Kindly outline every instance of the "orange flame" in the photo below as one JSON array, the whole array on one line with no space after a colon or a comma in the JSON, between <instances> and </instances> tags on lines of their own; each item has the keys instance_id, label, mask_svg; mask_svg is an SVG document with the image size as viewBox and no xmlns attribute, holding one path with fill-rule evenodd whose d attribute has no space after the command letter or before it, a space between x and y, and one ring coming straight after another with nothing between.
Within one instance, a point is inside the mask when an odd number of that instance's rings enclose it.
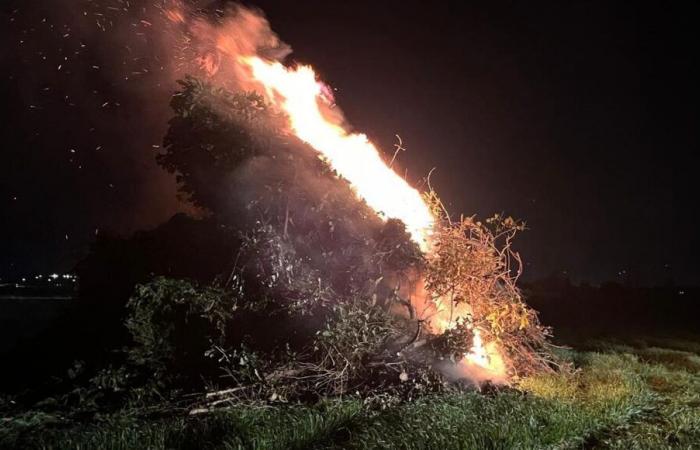
<instances>
[{"instance_id":1,"label":"orange flame","mask_svg":"<svg viewBox=\"0 0 700 450\"><path fill-rule=\"evenodd\" d=\"M289 117L291 128L295 135L315 148L335 171L349 182L356 194L384 219L397 218L403 221L413 240L426 252L429 248L429 236L435 220L429 208L422 199L421 194L385 164L376 148L364 134L348 133L341 125L330 122L324 115L320 106L328 97L326 88L318 79L310 66L301 66L290 70L278 62L267 62L255 56L242 59L252 70L253 77L264 85L270 99L283 109Z\"/></svg>"},{"instance_id":2,"label":"orange flame","mask_svg":"<svg viewBox=\"0 0 700 450\"><path fill-rule=\"evenodd\" d=\"M503 383L507 381L507 367L496 342L489 342L484 344L480 328L471 328L473 335L472 347L464 353L463 358L456 364L473 378L486 379L495 382ZM428 325L433 332L442 333L457 326L458 323L464 323L465 318L470 317L472 313L468 304L462 303L454 306L451 311L444 307L440 298L433 304Z\"/></svg>"}]
</instances>

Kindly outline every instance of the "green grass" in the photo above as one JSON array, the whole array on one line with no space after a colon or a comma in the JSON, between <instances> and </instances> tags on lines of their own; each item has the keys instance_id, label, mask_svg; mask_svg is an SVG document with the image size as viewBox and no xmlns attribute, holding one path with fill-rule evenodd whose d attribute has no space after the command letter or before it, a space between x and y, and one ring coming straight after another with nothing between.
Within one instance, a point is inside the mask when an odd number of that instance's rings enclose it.
<instances>
[{"instance_id":1,"label":"green grass","mask_svg":"<svg viewBox=\"0 0 700 450\"><path fill-rule=\"evenodd\" d=\"M240 407L212 415L173 418L144 422L125 416L108 417L102 424L69 429L43 427L36 433L31 423L21 425L20 421L41 420L34 417L13 418L0 423L0 441L9 447L90 449L173 448L287 449L326 448L476 449L587 448L652 449L663 448L700 448L700 346L690 341L602 342L589 347L598 351L568 352L579 368L574 374L531 377L522 381L519 390L507 390L486 394L476 392L425 397L413 402L380 410L370 410L354 399L326 401L313 406L261 407Z\"/></svg>"}]
</instances>

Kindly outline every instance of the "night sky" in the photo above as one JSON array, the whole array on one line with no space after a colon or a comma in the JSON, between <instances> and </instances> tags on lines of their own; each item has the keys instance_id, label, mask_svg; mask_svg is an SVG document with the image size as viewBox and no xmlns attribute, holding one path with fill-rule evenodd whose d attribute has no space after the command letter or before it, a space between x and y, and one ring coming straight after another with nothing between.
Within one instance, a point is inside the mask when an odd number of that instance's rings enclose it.
<instances>
[{"instance_id":1,"label":"night sky","mask_svg":"<svg viewBox=\"0 0 700 450\"><path fill-rule=\"evenodd\" d=\"M486 216L499 211L524 219L529 227L516 244L526 262L526 276L531 279L557 273L594 283L627 279L642 285L666 283L697 284L700 270L696 255L696 202L692 192L696 169L691 153L698 149L696 83L697 38L691 10L648 9L609 2L486 2L471 6L458 2L280 1L250 3L264 10L276 33L295 50L289 59L310 64L337 90L336 100L356 129L365 132L389 154L399 134L407 151L400 155L402 168L414 182L435 168L430 180L453 214ZM101 2L69 1L3 2L1 21L2 55L3 140L0 164L0 277L71 269L99 233L128 233L155 226L188 207L177 201L174 179L156 165L154 158L167 127L169 97L186 70L167 59L169 38L161 33L150 2L131 1L127 11L119 0Z\"/></svg>"}]
</instances>

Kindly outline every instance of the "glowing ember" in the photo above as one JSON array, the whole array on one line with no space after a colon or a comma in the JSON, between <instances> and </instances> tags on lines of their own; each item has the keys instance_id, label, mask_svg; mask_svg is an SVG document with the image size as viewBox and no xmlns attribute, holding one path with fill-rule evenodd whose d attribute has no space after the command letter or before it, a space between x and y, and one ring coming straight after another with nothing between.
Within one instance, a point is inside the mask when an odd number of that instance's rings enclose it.
<instances>
[{"instance_id":1,"label":"glowing ember","mask_svg":"<svg viewBox=\"0 0 700 450\"><path fill-rule=\"evenodd\" d=\"M166 17L167 18L171 21L175 23L184 23L185 21L185 16L183 12L183 11L178 8L173 7L173 8L168 9L164 10L164 13Z\"/></svg>"}]
</instances>

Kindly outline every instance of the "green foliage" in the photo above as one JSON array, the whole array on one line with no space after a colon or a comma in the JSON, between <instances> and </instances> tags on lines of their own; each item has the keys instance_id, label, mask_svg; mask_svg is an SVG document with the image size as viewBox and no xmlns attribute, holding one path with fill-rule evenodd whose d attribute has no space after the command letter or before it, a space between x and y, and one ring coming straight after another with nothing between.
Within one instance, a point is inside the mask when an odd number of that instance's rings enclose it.
<instances>
[{"instance_id":1,"label":"green foliage","mask_svg":"<svg viewBox=\"0 0 700 450\"><path fill-rule=\"evenodd\" d=\"M241 386L245 386L264 381L263 377L265 373L264 370L269 368L271 361L265 361L258 352L253 351L246 344L240 344L238 347L231 350L227 350L219 346L214 346L205 353L205 356L215 359L226 377L230 378L234 385Z\"/></svg>"},{"instance_id":2,"label":"green foliage","mask_svg":"<svg viewBox=\"0 0 700 450\"><path fill-rule=\"evenodd\" d=\"M164 141L164 152L157 156L158 163L168 171L175 174L183 195L198 206L217 211L229 195L226 183L228 177L242 162L267 150L273 137L277 135L279 127L274 125L276 118L271 112L262 96L253 92L233 94L221 88L216 88L195 78L189 77L179 83L183 89L173 96L171 103L175 116L169 122L170 126Z\"/></svg>"},{"instance_id":3,"label":"green foliage","mask_svg":"<svg viewBox=\"0 0 700 450\"><path fill-rule=\"evenodd\" d=\"M137 286L134 294L127 304L129 315L126 324L135 344L128 349L129 360L137 366L148 370L155 379L164 381L180 374L193 375L191 367L202 363L205 350L213 343L222 343L225 338L227 323L237 311L242 293L240 286L224 290L212 287L199 287L185 280L175 280L159 277L148 283Z\"/></svg>"},{"instance_id":4,"label":"green foliage","mask_svg":"<svg viewBox=\"0 0 700 450\"><path fill-rule=\"evenodd\" d=\"M388 349L395 341L405 337L407 329L413 330L403 317L396 314L394 308L397 298L393 290L382 288L382 270L392 266L393 251L408 253L413 250L404 227L391 223L388 230L381 228L376 239L355 242L344 251L319 253L313 250L319 239L299 240L285 239L273 225L261 225L243 237L241 251L237 257L242 278L246 280L246 308L276 318L278 327L285 330L288 323L292 325L296 336L306 338L282 340L278 348L291 345L291 352L281 351L267 352L264 358L267 362L267 374L275 379L275 388L270 391L270 380L258 373L258 380L265 393L283 391L286 398L343 394L369 381L375 375L367 369L369 363ZM357 260L355 251L377 255L384 260ZM267 337L255 335L257 347ZM315 261L305 255L316 252ZM334 278L339 273L344 275L343 279ZM274 330L266 330L267 335L274 334ZM298 332L300 328L311 333ZM385 250L375 251L383 245ZM419 261L414 251L414 261Z\"/></svg>"},{"instance_id":5,"label":"green foliage","mask_svg":"<svg viewBox=\"0 0 700 450\"><path fill-rule=\"evenodd\" d=\"M453 328L449 329L432 339L430 343L435 353L451 359L452 361L456 361L460 359L464 353L464 349L468 349L472 347L474 339L474 333L467 322L459 322Z\"/></svg>"},{"instance_id":6,"label":"green foliage","mask_svg":"<svg viewBox=\"0 0 700 450\"><path fill-rule=\"evenodd\" d=\"M308 259L299 254L297 247L280 233L274 226L258 224L242 236L241 245L237 259L238 268L249 283L249 295L255 296L255 302L249 301L247 307L254 310L267 310L285 315L309 315L329 304L333 296L332 289L319 269L308 263Z\"/></svg>"},{"instance_id":7,"label":"green foliage","mask_svg":"<svg viewBox=\"0 0 700 450\"><path fill-rule=\"evenodd\" d=\"M424 261L423 256L420 250L411 239L403 222L397 219L388 219L377 235L377 246L372 263L382 269L382 271L401 272L409 270L415 270L424 267Z\"/></svg>"},{"instance_id":8,"label":"green foliage","mask_svg":"<svg viewBox=\"0 0 700 450\"><path fill-rule=\"evenodd\" d=\"M333 390L339 393L347 392L347 382L361 376L367 377L367 365L373 357L377 357L386 346L389 339L395 336L400 329L397 317L378 305L372 298L356 297L334 303L330 307L331 316L323 328L318 331L314 344L315 353L319 355L318 359L320 368L327 370L332 374Z\"/></svg>"}]
</instances>

